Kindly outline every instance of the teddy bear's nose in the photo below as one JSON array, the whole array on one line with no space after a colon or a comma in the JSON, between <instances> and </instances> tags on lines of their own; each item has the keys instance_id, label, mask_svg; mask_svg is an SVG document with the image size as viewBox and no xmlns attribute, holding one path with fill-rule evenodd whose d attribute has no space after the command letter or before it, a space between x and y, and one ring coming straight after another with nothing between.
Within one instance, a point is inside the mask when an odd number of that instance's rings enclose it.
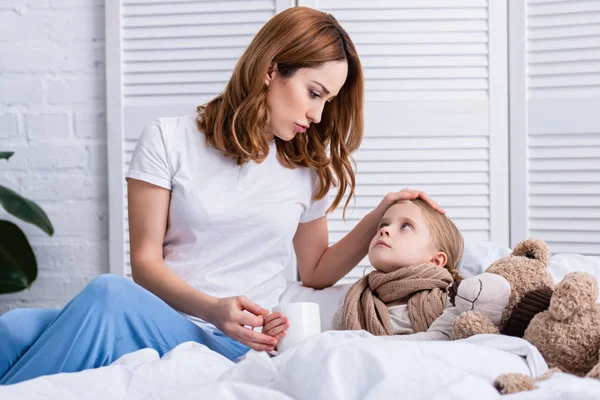
<instances>
[{"instance_id":1,"label":"teddy bear's nose","mask_svg":"<svg viewBox=\"0 0 600 400\"><path fill-rule=\"evenodd\" d=\"M451 304L456 307L455 300L458 290L458 286L460 285L460 281L456 281L454 282L453 282L448 291L448 294Z\"/></svg>"}]
</instances>

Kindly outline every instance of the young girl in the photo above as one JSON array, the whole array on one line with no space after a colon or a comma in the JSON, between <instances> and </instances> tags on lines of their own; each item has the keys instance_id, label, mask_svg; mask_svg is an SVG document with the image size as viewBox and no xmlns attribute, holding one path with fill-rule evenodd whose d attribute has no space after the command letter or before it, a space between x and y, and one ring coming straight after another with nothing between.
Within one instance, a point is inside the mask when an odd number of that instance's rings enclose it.
<instances>
[{"instance_id":1,"label":"young girl","mask_svg":"<svg viewBox=\"0 0 600 400\"><path fill-rule=\"evenodd\" d=\"M456 268L463 252L463 239L459 231L449 218L435 211L426 203L420 200L398 202L387 210L379 225L379 230L371 241L368 254L370 263L375 270L355 283L346 294L343 307L334 316L333 329L357 330L364 329L375 335L404 335L428 331L436 319L441 316L447 303L447 288L456 280L461 280ZM449 337L452 321L437 321L435 328Z\"/></svg>"},{"instance_id":2,"label":"young girl","mask_svg":"<svg viewBox=\"0 0 600 400\"><path fill-rule=\"evenodd\" d=\"M429 340L442 340L450 338L451 327L456 315L444 312L447 302L447 289L453 282L461 279L456 268L462 256L464 244L462 236L452 221L422 200L396 201L385 213L378 226L378 230L370 242L368 255L370 263L375 270L355 283L346 294L343 307L333 316L332 330L366 330L375 335L405 335L419 333L410 339ZM280 339L285 336L285 329L288 325L286 318L274 314L267 317L262 332Z\"/></svg>"}]
</instances>

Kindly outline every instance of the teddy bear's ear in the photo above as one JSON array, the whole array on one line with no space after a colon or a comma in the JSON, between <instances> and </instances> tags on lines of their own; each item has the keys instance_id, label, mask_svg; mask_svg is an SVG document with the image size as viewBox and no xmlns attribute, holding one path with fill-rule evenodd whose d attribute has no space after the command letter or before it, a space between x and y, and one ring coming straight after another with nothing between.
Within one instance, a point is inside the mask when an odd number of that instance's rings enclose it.
<instances>
[{"instance_id":1,"label":"teddy bear's ear","mask_svg":"<svg viewBox=\"0 0 600 400\"><path fill-rule=\"evenodd\" d=\"M550 253L548 247L544 241L536 239L530 238L525 240L518 243L513 250L512 253L513 256L521 256L540 261L543 265L548 266Z\"/></svg>"},{"instance_id":2,"label":"teddy bear's ear","mask_svg":"<svg viewBox=\"0 0 600 400\"><path fill-rule=\"evenodd\" d=\"M584 272L570 272L563 279L556 287L552 296L549 310L552 316L558 320L565 320L576 314L588 309L594 307L598 294L598 282L591 274Z\"/></svg>"}]
</instances>

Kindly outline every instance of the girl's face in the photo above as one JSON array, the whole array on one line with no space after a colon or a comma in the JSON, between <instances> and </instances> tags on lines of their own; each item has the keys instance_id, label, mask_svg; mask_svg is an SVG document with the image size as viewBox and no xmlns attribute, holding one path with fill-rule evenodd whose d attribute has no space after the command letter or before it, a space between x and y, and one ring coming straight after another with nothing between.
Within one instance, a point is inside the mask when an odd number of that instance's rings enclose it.
<instances>
[{"instance_id":1,"label":"girl's face","mask_svg":"<svg viewBox=\"0 0 600 400\"><path fill-rule=\"evenodd\" d=\"M371 265L378 270L386 273L394 271L400 268L429 262L437 253L420 207L410 201L402 201L390 207L386 212L380 223L378 231L371 241L368 254Z\"/></svg>"},{"instance_id":2,"label":"girl's face","mask_svg":"<svg viewBox=\"0 0 600 400\"><path fill-rule=\"evenodd\" d=\"M285 141L291 141L297 133L303 133L312 124L318 124L321 120L323 110L327 103L337 95L345 82L348 71L347 61L333 61L328 62L317 68L301 68L291 77L287 78L283 77L276 68L268 75L265 81L268 87L267 104L271 111L271 118L266 130L269 140L276 136Z\"/></svg>"}]
</instances>

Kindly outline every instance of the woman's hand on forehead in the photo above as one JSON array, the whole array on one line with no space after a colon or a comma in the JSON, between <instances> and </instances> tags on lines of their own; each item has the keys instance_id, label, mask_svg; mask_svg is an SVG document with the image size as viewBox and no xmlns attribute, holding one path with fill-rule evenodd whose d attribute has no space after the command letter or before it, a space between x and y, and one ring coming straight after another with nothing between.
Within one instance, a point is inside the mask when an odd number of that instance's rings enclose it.
<instances>
[{"instance_id":1,"label":"woman's hand on forehead","mask_svg":"<svg viewBox=\"0 0 600 400\"><path fill-rule=\"evenodd\" d=\"M426 202L435 210L445 215L445 210L439 206L437 202L436 202L425 193L421 191L408 188L405 188L398 192L391 192L387 194L381 202L376 209L380 211L381 217L389 207L398 201L407 200L414 200L419 198Z\"/></svg>"}]
</instances>

